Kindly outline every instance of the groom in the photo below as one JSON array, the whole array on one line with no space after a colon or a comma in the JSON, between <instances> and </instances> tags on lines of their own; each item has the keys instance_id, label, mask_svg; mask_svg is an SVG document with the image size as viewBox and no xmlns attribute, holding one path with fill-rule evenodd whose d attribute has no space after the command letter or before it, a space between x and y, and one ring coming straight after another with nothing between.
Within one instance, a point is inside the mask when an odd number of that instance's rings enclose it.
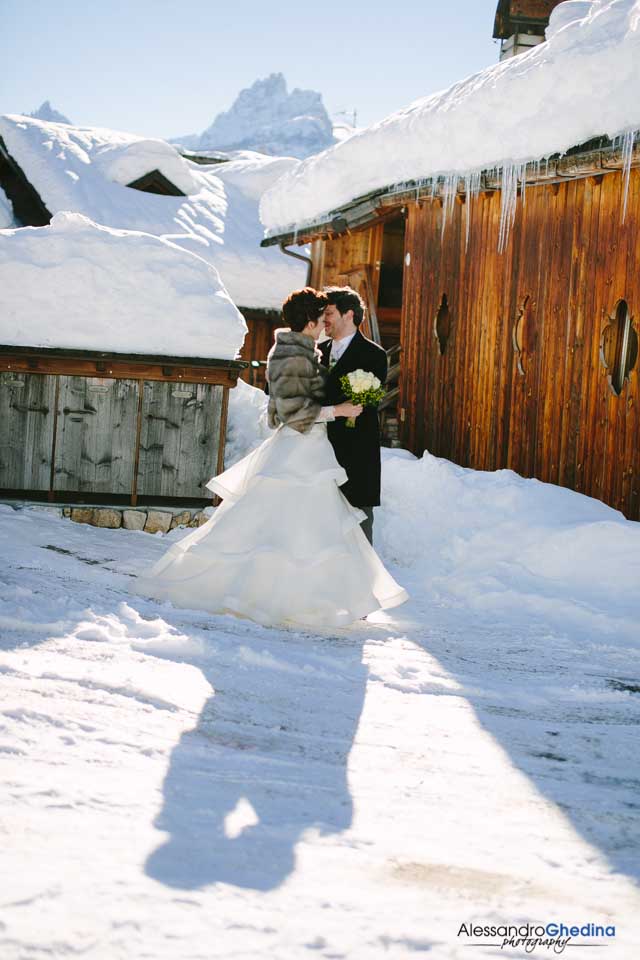
<instances>
[{"instance_id":1,"label":"groom","mask_svg":"<svg viewBox=\"0 0 640 960\"><path fill-rule=\"evenodd\" d=\"M318 344L322 354L322 363L330 370L326 384L326 403L334 406L347 400L340 385L340 378L358 369L372 372L384 386L387 375L387 357L384 349L362 335L359 329L364 317L364 302L356 291L348 287L326 287L324 291L329 302L324 314L325 331L329 339ZM327 424L328 436L338 461L347 473L348 482L340 488L351 504L363 510L367 516L361 527L372 544L373 507L380 504L380 482L381 468L379 422L376 408L367 406L357 418L354 428L346 427L346 418L339 418Z\"/></svg>"}]
</instances>

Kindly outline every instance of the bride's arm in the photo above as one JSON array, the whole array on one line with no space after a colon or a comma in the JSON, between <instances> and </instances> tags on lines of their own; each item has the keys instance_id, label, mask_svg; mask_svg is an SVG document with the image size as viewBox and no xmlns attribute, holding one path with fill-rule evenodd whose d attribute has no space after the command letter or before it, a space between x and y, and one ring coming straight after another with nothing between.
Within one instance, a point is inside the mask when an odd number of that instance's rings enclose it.
<instances>
[{"instance_id":1,"label":"bride's arm","mask_svg":"<svg viewBox=\"0 0 640 960\"><path fill-rule=\"evenodd\" d=\"M326 422L333 421L337 418L342 417L358 417L364 408L360 405L353 404L347 401L334 406L323 406L320 410L316 422Z\"/></svg>"},{"instance_id":2,"label":"bride's arm","mask_svg":"<svg viewBox=\"0 0 640 960\"><path fill-rule=\"evenodd\" d=\"M335 420L336 415L335 408L332 404L331 406L322 406L317 417L316 422L330 422Z\"/></svg>"}]
</instances>

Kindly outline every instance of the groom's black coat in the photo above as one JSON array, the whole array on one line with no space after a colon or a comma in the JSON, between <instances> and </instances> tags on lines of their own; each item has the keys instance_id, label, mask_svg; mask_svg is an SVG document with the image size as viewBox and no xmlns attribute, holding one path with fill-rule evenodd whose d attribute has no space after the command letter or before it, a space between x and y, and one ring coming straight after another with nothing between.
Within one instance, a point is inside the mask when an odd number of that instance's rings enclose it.
<instances>
[{"instance_id":1,"label":"groom's black coat","mask_svg":"<svg viewBox=\"0 0 640 960\"><path fill-rule=\"evenodd\" d=\"M338 461L347 473L348 481L341 490L353 506L362 507L378 506L380 502L380 476L381 472L379 423L377 409L373 407L365 407L354 428L347 428L345 418L339 418L327 424L328 436ZM357 331L344 353L330 371L326 383L326 405L336 405L345 401L345 396L340 385L340 377L359 369L372 372L385 385L387 375L387 356L384 350ZM332 340L326 340L318 345L321 352L323 365L328 367Z\"/></svg>"}]
</instances>

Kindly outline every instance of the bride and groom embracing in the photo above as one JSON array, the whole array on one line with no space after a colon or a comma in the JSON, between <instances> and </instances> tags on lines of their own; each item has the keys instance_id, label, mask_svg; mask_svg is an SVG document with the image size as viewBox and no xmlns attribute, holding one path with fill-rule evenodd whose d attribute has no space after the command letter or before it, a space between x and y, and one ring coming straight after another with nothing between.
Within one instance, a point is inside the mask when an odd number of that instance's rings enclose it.
<instances>
[{"instance_id":1,"label":"bride and groom embracing","mask_svg":"<svg viewBox=\"0 0 640 960\"><path fill-rule=\"evenodd\" d=\"M144 581L144 593L180 606L245 617L266 625L341 626L406 601L407 595L386 570L371 545L374 506L380 503L380 447L377 409L346 400L344 376L360 369L374 374L383 385L387 374L386 352L359 332L365 309L360 296L349 287L335 287L319 292L308 286L291 294L282 307L285 328L276 331L275 343L268 355L269 423L275 432L258 448L206 485L223 500L209 521L170 548ZM330 339L316 343L325 330Z\"/></svg>"}]
</instances>

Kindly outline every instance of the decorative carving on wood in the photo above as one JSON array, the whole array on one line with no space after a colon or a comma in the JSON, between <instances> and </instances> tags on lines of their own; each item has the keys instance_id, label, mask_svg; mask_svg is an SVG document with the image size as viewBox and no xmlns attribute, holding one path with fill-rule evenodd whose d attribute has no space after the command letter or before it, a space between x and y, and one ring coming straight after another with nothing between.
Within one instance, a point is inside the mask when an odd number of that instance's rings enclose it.
<instances>
[{"instance_id":1,"label":"decorative carving on wood","mask_svg":"<svg viewBox=\"0 0 640 960\"><path fill-rule=\"evenodd\" d=\"M443 293L442 297L434 322L434 336L438 343L439 351L440 355L444 355L451 330L451 313L448 302L447 294Z\"/></svg>"},{"instance_id":2,"label":"decorative carving on wood","mask_svg":"<svg viewBox=\"0 0 640 960\"><path fill-rule=\"evenodd\" d=\"M512 330L512 342L517 365L518 373L523 376L525 375L526 359L533 351L535 335L534 326L533 303L528 293L523 299L518 310Z\"/></svg>"}]
</instances>

